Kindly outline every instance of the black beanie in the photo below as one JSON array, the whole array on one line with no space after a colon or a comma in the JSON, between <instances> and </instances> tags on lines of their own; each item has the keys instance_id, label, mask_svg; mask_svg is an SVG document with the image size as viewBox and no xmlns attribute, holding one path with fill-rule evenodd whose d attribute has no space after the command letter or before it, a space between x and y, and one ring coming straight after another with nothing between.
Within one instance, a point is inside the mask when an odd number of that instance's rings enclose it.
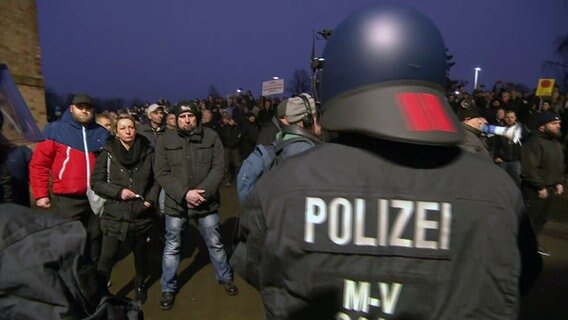
<instances>
[{"instance_id":1,"label":"black beanie","mask_svg":"<svg viewBox=\"0 0 568 320\"><path fill-rule=\"evenodd\" d=\"M192 101L187 100L183 100L176 103L173 109L173 113L175 114L177 120L180 114L187 112L189 112L193 114L199 119L200 119L200 111L196 104Z\"/></svg>"},{"instance_id":2,"label":"black beanie","mask_svg":"<svg viewBox=\"0 0 568 320\"><path fill-rule=\"evenodd\" d=\"M479 110L475 107L472 106L468 108L459 108L457 114L458 112L458 117L460 121L463 121L467 119L471 119L476 118L481 116Z\"/></svg>"},{"instance_id":3,"label":"black beanie","mask_svg":"<svg viewBox=\"0 0 568 320\"><path fill-rule=\"evenodd\" d=\"M556 121L560 121L561 120L558 114L554 112L544 112L539 115L537 119L537 128L546 124L550 122Z\"/></svg>"}]
</instances>

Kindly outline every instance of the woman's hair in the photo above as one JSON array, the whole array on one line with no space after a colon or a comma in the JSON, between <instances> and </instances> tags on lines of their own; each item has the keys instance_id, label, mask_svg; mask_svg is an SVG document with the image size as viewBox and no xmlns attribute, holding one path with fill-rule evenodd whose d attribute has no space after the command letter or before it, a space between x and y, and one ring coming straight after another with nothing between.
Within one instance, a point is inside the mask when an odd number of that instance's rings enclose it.
<instances>
[{"instance_id":1,"label":"woman's hair","mask_svg":"<svg viewBox=\"0 0 568 320\"><path fill-rule=\"evenodd\" d=\"M112 132L116 137L117 135L117 128L119 120L128 119L132 121L135 129L137 128L137 124L135 119L132 115L125 113L121 113L116 119L113 123L112 128Z\"/></svg>"}]
</instances>

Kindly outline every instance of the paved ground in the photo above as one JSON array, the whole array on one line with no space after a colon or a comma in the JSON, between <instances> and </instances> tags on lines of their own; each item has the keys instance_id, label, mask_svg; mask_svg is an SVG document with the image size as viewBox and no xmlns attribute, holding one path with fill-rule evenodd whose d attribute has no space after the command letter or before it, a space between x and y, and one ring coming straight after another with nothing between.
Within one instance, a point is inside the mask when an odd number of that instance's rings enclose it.
<instances>
[{"instance_id":1,"label":"paved ground","mask_svg":"<svg viewBox=\"0 0 568 320\"><path fill-rule=\"evenodd\" d=\"M160 280L161 266L161 248L159 244L153 243L150 260L151 274L148 284L148 300L144 306L144 313L145 319L205 319L209 320L220 319L232 320L251 319L262 319L264 314L261 300L256 290L243 281L240 277L235 276L235 281L240 290L239 295L231 297L227 295L222 287L217 284L213 268L209 261L207 250L199 234L197 227L192 223L186 231L184 241L183 259L178 270L178 276L180 283L180 291L176 296L174 308L163 312L159 307L159 301L161 294ZM234 229L239 209L235 189L222 187L222 206L220 212L222 224L222 231L226 248L230 249L230 237ZM112 284L111 291L120 295L125 295L134 298L133 283L134 267L131 253L116 265L111 278Z\"/></svg>"},{"instance_id":2,"label":"paved ground","mask_svg":"<svg viewBox=\"0 0 568 320\"><path fill-rule=\"evenodd\" d=\"M524 300L521 309L521 319L526 320L539 319L556 320L554 319L563 320L568 319L568 307L567 309L568 295L568 194L555 202L551 214L551 221L548 222L539 238L540 243L550 252L551 257L543 257L544 268L534 287Z\"/></svg>"},{"instance_id":3,"label":"paved ground","mask_svg":"<svg viewBox=\"0 0 568 320\"><path fill-rule=\"evenodd\" d=\"M151 268L151 275L149 282L148 300L144 306L145 319L228 319L263 319L263 307L258 293L237 276L235 280L240 290L239 296L230 297L225 294L224 289L217 284L206 250L195 226L193 224L186 232L186 246L178 273L181 283L181 290L177 296L174 308L168 311L162 311L159 307L159 300L161 293L159 280L161 251L160 245L153 245L150 262ZM551 256L544 259L544 269L535 286L523 302L521 319L568 319L568 313L566 307L568 287L568 196L555 202L552 221L548 223L540 239L541 243L549 249ZM111 292L133 297L133 266L132 255L128 255L117 264L113 272ZM221 188L223 201L220 213L222 221L222 230L227 244L234 227L239 209L234 188Z\"/></svg>"}]
</instances>

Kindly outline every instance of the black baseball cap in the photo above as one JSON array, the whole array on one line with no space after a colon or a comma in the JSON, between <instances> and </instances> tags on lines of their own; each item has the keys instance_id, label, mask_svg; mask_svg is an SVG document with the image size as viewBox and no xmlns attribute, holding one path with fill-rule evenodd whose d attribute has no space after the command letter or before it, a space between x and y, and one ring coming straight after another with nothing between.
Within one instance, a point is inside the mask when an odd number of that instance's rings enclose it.
<instances>
[{"instance_id":1,"label":"black baseball cap","mask_svg":"<svg viewBox=\"0 0 568 320\"><path fill-rule=\"evenodd\" d=\"M94 106L94 104L93 100L89 95L85 94L78 94L74 96L74 97L71 104L75 105L79 105L80 104Z\"/></svg>"}]
</instances>

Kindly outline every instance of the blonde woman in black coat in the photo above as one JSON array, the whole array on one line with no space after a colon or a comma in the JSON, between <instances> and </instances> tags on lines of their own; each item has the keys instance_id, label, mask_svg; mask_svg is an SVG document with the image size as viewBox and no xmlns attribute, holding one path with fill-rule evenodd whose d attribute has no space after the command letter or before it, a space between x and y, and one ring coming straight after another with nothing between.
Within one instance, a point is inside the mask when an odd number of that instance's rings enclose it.
<instances>
[{"instance_id":1,"label":"blonde woman in black coat","mask_svg":"<svg viewBox=\"0 0 568 320\"><path fill-rule=\"evenodd\" d=\"M142 302L146 301L146 290L144 282L146 276L147 242L148 233L154 222L159 187L154 178L153 167L154 151L147 138L137 133L134 118L128 115L119 117L113 125L113 132L116 138L109 140L97 158L95 168L91 178L92 189L99 195L106 199L101 220L101 227L103 234L102 250L97 268L109 280L121 243L128 240L134 253L136 275L135 280L136 300Z\"/></svg>"}]
</instances>

